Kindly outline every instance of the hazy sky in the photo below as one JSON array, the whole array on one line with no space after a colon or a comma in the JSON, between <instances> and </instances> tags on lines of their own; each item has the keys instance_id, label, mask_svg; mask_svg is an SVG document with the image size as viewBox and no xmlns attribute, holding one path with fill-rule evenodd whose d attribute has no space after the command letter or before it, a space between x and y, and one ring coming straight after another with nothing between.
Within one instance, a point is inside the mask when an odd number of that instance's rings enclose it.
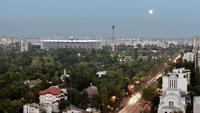
<instances>
[{"instance_id":1,"label":"hazy sky","mask_svg":"<svg viewBox=\"0 0 200 113\"><path fill-rule=\"evenodd\" d=\"M200 0L0 0L0 35L27 36L52 36L56 35L60 36L81 35L86 35L111 36L111 26L115 24L117 35L129 35L143 37L171 38L176 37L181 38L187 38L196 35L200 35ZM148 12L149 8L154 10L154 15L149 15Z\"/></svg>"}]
</instances>

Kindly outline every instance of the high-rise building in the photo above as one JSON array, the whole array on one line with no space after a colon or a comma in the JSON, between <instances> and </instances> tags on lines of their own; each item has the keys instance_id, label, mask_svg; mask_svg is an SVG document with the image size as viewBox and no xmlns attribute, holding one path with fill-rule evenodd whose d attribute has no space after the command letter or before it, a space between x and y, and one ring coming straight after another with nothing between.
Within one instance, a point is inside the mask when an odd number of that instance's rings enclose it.
<instances>
[{"instance_id":1,"label":"high-rise building","mask_svg":"<svg viewBox=\"0 0 200 113\"><path fill-rule=\"evenodd\" d=\"M21 52L28 51L28 41L26 40L21 40Z\"/></svg>"},{"instance_id":2,"label":"high-rise building","mask_svg":"<svg viewBox=\"0 0 200 113\"><path fill-rule=\"evenodd\" d=\"M195 69L200 69L200 37L194 37L193 40L193 50L192 51L194 55L194 57Z\"/></svg>"}]
</instances>

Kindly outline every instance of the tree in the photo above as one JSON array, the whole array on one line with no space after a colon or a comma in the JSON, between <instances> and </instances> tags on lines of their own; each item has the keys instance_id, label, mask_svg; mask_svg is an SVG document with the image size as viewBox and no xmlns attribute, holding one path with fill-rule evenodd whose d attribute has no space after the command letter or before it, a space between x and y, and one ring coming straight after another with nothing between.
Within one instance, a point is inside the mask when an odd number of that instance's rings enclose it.
<instances>
[{"instance_id":1,"label":"tree","mask_svg":"<svg viewBox=\"0 0 200 113\"><path fill-rule=\"evenodd\" d=\"M99 107L101 104L101 98L99 94L95 94L97 95L94 95L91 102L91 106L96 107L94 108L99 108Z\"/></svg>"},{"instance_id":2,"label":"tree","mask_svg":"<svg viewBox=\"0 0 200 113\"><path fill-rule=\"evenodd\" d=\"M143 89L142 94L142 98L147 101L152 102L156 94L156 92L155 88L151 87L146 87L148 88Z\"/></svg>"},{"instance_id":3,"label":"tree","mask_svg":"<svg viewBox=\"0 0 200 113\"><path fill-rule=\"evenodd\" d=\"M101 99L101 103L103 104L102 108L103 106L103 113L107 113L108 111L107 112L108 101L109 97L108 96L107 88L105 86L101 86L103 87L99 90L100 94L99 92Z\"/></svg>"},{"instance_id":4,"label":"tree","mask_svg":"<svg viewBox=\"0 0 200 113\"><path fill-rule=\"evenodd\" d=\"M75 89L71 89L68 93L68 96L67 94L69 102L73 105L81 107L86 107L87 103L87 97L76 90Z\"/></svg>"},{"instance_id":5,"label":"tree","mask_svg":"<svg viewBox=\"0 0 200 113\"><path fill-rule=\"evenodd\" d=\"M59 104L59 106L58 106L60 110L62 110L69 106L71 105L69 104L71 104L69 100L62 100Z\"/></svg>"}]
</instances>

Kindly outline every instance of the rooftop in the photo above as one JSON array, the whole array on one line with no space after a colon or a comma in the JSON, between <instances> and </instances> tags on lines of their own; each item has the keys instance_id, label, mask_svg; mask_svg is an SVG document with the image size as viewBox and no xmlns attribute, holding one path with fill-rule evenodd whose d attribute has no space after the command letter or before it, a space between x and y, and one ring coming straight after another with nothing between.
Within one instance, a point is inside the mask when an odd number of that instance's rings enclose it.
<instances>
[{"instance_id":1,"label":"rooftop","mask_svg":"<svg viewBox=\"0 0 200 113\"><path fill-rule=\"evenodd\" d=\"M40 85L42 81L39 79L35 80L29 80L25 81L25 84L27 84L32 87Z\"/></svg>"},{"instance_id":2,"label":"rooftop","mask_svg":"<svg viewBox=\"0 0 200 113\"><path fill-rule=\"evenodd\" d=\"M97 88L98 87L92 85L84 90L87 92L88 96L88 98L92 98L94 95L98 93Z\"/></svg>"},{"instance_id":3,"label":"rooftop","mask_svg":"<svg viewBox=\"0 0 200 113\"><path fill-rule=\"evenodd\" d=\"M102 40L42 40L42 42L76 42L74 43L79 42L84 42L82 43L91 42L100 42Z\"/></svg>"},{"instance_id":4,"label":"rooftop","mask_svg":"<svg viewBox=\"0 0 200 113\"><path fill-rule=\"evenodd\" d=\"M59 95L61 93L61 89L59 87L55 86L52 86L47 89L43 90L42 90L38 93L41 95L50 94L55 95Z\"/></svg>"},{"instance_id":5,"label":"rooftop","mask_svg":"<svg viewBox=\"0 0 200 113\"><path fill-rule=\"evenodd\" d=\"M99 77L103 77L101 76L106 75L107 71L100 71L96 73L98 76Z\"/></svg>"},{"instance_id":6,"label":"rooftop","mask_svg":"<svg viewBox=\"0 0 200 113\"><path fill-rule=\"evenodd\" d=\"M72 111L73 113L73 111L76 112L86 113L86 111L82 109L76 107L72 105L70 105L69 108L64 109L63 112L65 112Z\"/></svg>"}]
</instances>

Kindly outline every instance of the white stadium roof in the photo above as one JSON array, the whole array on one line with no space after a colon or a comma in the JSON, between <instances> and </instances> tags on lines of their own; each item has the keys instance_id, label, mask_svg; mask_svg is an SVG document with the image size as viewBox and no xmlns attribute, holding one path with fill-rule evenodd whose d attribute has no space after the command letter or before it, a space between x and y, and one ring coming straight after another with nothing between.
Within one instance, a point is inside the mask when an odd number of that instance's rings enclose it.
<instances>
[{"instance_id":1,"label":"white stadium roof","mask_svg":"<svg viewBox=\"0 0 200 113\"><path fill-rule=\"evenodd\" d=\"M74 43L79 42L84 42L82 43L86 42L84 43L89 42L100 42L102 40L42 40L42 42L76 42Z\"/></svg>"}]
</instances>

